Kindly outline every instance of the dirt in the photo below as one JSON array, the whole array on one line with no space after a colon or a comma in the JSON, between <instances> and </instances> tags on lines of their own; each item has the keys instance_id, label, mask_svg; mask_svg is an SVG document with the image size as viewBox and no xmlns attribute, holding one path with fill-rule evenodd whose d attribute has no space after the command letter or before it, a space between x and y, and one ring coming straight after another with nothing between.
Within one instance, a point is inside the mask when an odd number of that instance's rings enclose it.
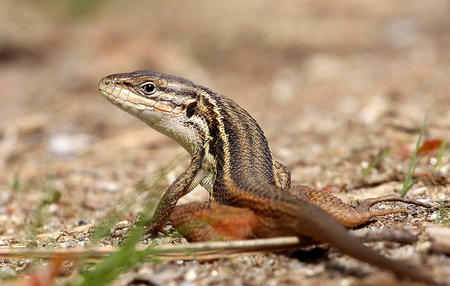
<instances>
[{"instance_id":1,"label":"dirt","mask_svg":"<svg viewBox=\"0 0 450 286\"><path fill-rule=\"evenodd\" d=\"M44 238L35 235L70 231L79 226L98 223L131 200L132 207L124 210L116 221L134 217L144 208L143 197L160 195L189 162L189 155L173 142L107 102L97 91L97 81L106 74L146 69L183 76L231 98L250 112L264 129L276 157L290 168L294 184L306 184L331 192L346 200L361 199L400 192L425 116L426 120L425 142L445 142L422 152L416 172L419 179L406 196L435 204L432 210L408 206L409 215L390 215L373 221L364 228L406 228L421 234L414 244L379 242L368 244L391 258L408 260L438 277L450 277L450 257L434 249L427 233L428 226L448 226L449 216L438 207L449 198L449 163L450 105L450 3L445 0L419 1L356 1L345 5L337 1L249 1L203 2L91 1L42 1L6 0L0 10L0 215L0 246L74 247L89 244L90 232ZM114 285L273 285L398 285L391 275L347 257L332 249L322 248L325 254L306 260L291 253L250 255L208 262L182 261L163 263L144 263L121 275ZM0 258L0 278L16 277L45 262L37 260ZM182 202L207 199L206 191L198 189ZM381 162L363 177L361 171L387 150ZM121 231L101 243L117 245ZM78 275L75 266L60 279ZM149 192L144 190L158 179L162 179ZM162 177L155 175L162 167L168 170ZM170 239L161 238L160 243L170 243Z\"/></svg>"}]
</instances>

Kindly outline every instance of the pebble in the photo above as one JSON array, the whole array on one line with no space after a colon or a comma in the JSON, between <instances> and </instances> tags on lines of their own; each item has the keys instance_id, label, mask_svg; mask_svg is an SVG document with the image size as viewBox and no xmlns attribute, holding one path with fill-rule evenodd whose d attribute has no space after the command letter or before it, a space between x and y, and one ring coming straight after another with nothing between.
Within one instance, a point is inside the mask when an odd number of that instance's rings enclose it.
<instances>
[{"instance_id":1,"label":"pebble","mask_svg":"<svg viewBox=\"0 0 450 286\"><path fill-rule=\"evenodd\" d=\"M437 220L439 216L439 214L437 211L435 212L429 216L429 219L433 221Z\"/></svg>"},{"instance_id":2,"label":"pebble","mask_svg":"<svg viewBox=\"0 0 450 286\"><path fill-rule=\"evenodd\" d=\"M367 103L361 110L359 113L358 118L359 116L360 121L367 125L372 124L377 120L385 113L389 106L388 101L386 97L382 95L373 95Z\"/></svg>"},{"instance_id":3,"label":"pebble","mask_svg":"<svg viewBox=\"0 0 450 286\"><path fill-rule=\"evenodd\" d=\"M54 214L58 211L59 208L58 205L54 204L50 204L48 207L48 209L49 213Z\"/></svg>"},{"instance_id":4,"label":"pebble","mask_svg":"<svg viewBox=\"0 0 450 286\"><path fill-rule=\"evenodd\" d=\"M420 242L416 244L416 249L417 251L422 253L426 253L431 249L432 245L433 244L429 241L423 241L425 242Z\"/></svg>"},{"instance_id":5,"label":"pebble","mask_svg":"<svg viewBox=\"0 0 450 286\"><path fill-rule=\"evenodd\" d=\"M9 201L11 197L11 193L6 190L5 191L1 190L3 191L0 191L0 204L5 204Z\"/></svg>"},{"instance_id":6,"label":"pebble","mask_svg":"<svg viewBox=\"0 0 450 286\"><path fill-rule=\"evenodd\" d=\"M190 282L186 281L181 282L179 285L182 286L197 286L197 284L195 283Z\"/></svg>"},{"instance_id":7,"label":"pebble","mask_svg":"<svg viewBox=\"0 0 450 286\"><path fill-rule=\"evenodd\" d=\"M190 269L185 273L184 278L187 281L192 281L196 279L197 278L197 274L195 270L194 269Z\"/></svg>"},{"instance_id":8,"label":"pebble","mask_svg":"<svg viewBox=\"0 0 450 286\"><path fill-rule=\"evenodd\" d=\"M10 267L6 265L2 265L0 268L0 277L5 278L15 276L17 276L17 273Z\"/></svg>"},{"instance_id":9,"label":"pebble","mask_svg":"<svg viewBox=\"0 0 450 286\"><path fill-rule=\"evenodd\" d=\"M80 240L85 238L86 236L84 233L80 232L75 232L73 235L75 239Z\"/></svg>"},{"instance_id":10,"label":"pebble","mask_svg":"<svg viewBox=\"0 0 450 286\"><path fill-rule=\"evenodd\" d=\"M287 265L289 268L294 269L302 269L304 268L304 264L301 262L297 260L292 260L294 261L290 261Z\"/></svg>"},{"instance_id":11,"label":"pebble","mask_svg":"<svg viewBox=\"0 0 450 286\"><path fill-rule=\"evenodd\" d=\"M407 47L415 43L419 36L419 29L418 24L414 21L410 19L403 19L399 18L392 21L387 25L385 32L385 39L390 46L398 49Z\"/></svg>"},{"instance_id":12,"label":"pebble","mask_svg":"<svg viewBox=\"0 0 450 286\"><path fill-rule=\"evenodd\" d=\"M445 193L438 193L437 196L437 200L442 201L449 199L447 198L447 194Z\"/></svg>"},{"instance_id":13,"label":"pebble","mask_svg":"<svg viewBox=\"0 0 450 286\"><path fill-rule=\"evenodd\" d=\"M67 241L59 244L59 246L62 248L69 248L77 246L77 242L73 240L69 240Z\"/></svg>"},{"instance_id":14,"label":"pebble","mask_svg":"<svg viewBox=\"0 0 450 286\"><path fill-rule=\"evenodd\" d=\"M18 263L18 265L15 269L16 272L18 272L22 271L28 267L29 265L30 262L31 264L31 259L20 259Z\"/></svg>"},{"instance_id":15,"label":"pebble","mask_svg":"<svg viewBox=\"0 0 450 286\"><path fill-rule=\"evenodd\" d=\"M51 155L58 157L68 157L81 154L85 152L92 141L92 136L85 134L70 134L58 133L60 134L55 134L50 137L48 145L48 150Z\"/></svg>"},{"instance_id":16,"label":"pebble","mask_svg":"<svg viewBox=\"0 0 450 286\"><path fill-rule=\"evenodd\" d=\"M412 196L412 197L421 195L425 194L426 190L427 192L428 187L424 187L426 186L422 187L415 188L407 192Z\"/></svg>"},{"instance_id":17,"label":"pebble","mask_svg":"<svg viewBox=\"0 0 450 286\"><path fill-rule=\"evenodd\" d=\"M155 273L149 277L149 278L153 280L158 284L162 285L166 285L170 284L168 282L172 280L181 280L182 276L182 271L184 271L180 268L178 268L166 267L163 271L156 273Z\"/></svg>"},{"instance_id":18,"label":"pebble","mask_svg":"<svg viewBox=\"0 0 450 286\"><path fill-rule=\"evenodd\" d=\"M9 246L9 242L6 240L2 240L4 239L0 240L0 246Z\"/></svg>"},{"instance_id":19,"label":"pebble","mask_svg":"<svg viewBox=\"0 0 450 286\"><path fill-rule=\"evenodd\" d=\"M121 237L125 235L127 231L127 229L116 229L112 234L113 237Z\"/></svg>"},{"instance_id":20,"label":"pebble","mask_svg":"<svg viewBox=\"0 0 450 286\"><path fill-rule=\"evenodd\" d=\"M122 229L130 226L132 224L127 220L123 220L118 222L117 223L115 227L117 229Z\"/></svg>"},{"instance_id":21,"label":"pebble","mask_svg":"<svg viewBox=\"0 0 450 286\"><path fill-rule=\"evenodd\" d=\"M102 191L109 192L113 193L119 191L122 187L122 185L118 183L109 181L99 180L101 181L97 181L95 185L96 187L96 189L98 189Z\"/></svg>"},{"instance_id":22,"label":"pebble","mask_svg":"<svg viewBox=\"0 0 450 286\"><path fill-rule=\"evenodd\" d=\"M360 165L362 166L360 167L364 169L368 168L369 164L367 161L362 161Z\"/></svg>"}]
</instances>

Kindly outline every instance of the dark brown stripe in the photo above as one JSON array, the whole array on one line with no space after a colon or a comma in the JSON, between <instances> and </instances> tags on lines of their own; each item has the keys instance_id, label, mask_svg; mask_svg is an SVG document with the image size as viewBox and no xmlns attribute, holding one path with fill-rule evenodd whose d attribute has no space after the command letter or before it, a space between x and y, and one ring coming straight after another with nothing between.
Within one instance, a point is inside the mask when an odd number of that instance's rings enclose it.
<instances>
[{"instance_id":1,"label":"dark brown stripe","mask_svg":"<svg viewBox=\"0 0 450 286\"><path fill-rule=\"evenodd\" d=\"M170 93L174 94L178 96L183 96L196 99L198 98L198 95L195 90L187 89L181 89L167 88L163 91L166 93Z\"/></svg>"},{"instance_id":2,"label":"dark brown stripe","mask_svg":"<svg viewBox=\"0 0 450 286\"><path fill-rule=\"evenodd\" d=\"M275 184L272 155L270 151L268 143L261 129L257 123L245 110L229 99L222 96L216 104L222 107L221 110L225 132L223 136L227 136L230 153L231 176L237 185L241 185L257 176L266 183ZM245 177L241 175L246 173Z\"/></svg>"}]
</instances>

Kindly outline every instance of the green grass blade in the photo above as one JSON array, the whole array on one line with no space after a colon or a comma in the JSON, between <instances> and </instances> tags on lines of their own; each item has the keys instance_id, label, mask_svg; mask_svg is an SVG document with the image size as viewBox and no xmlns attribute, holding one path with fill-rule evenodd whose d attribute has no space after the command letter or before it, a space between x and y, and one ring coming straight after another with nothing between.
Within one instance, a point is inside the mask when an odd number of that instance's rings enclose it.
<instances>
[{"instance_id":1,"label":"green grass blade","mask_svg":"<svg viewBox=\"0 0 450 286\"><path fill-rule=\"evenodd\" d=\"M382 153L373 160L370 163L366 168L362 168L361 173L362 180L365 181L367 177L373 168L375 168L384 158L395 150L402 145L411 139L410 135L409 137L399 142L398 143L382 152Z\"/></svg>"},{"instance_id":2,"label":"green grass blade","mask_svg":"<svg viewBox=\"0 0 450 286\"><path fill-rule=\"evenodd\" d=\"M421 145L424 134L426 129L427 115L426 115L423 122L418 139L416 143L415 150L413 155L407 172L404 180L401 192L401 196L404 197L410 189L411 189L413 185L417 183L418 179L413 180L413 176L417 166L419 162L419 158L418 151Z\"/></svg>"}]
</instances>

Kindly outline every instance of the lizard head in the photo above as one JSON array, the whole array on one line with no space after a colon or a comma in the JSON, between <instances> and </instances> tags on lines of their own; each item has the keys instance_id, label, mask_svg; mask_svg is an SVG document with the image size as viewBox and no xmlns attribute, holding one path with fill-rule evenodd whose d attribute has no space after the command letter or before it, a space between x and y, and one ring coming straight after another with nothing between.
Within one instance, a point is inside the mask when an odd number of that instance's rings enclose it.
<instances>
[{"instance_id":1,"label":"lizard head","mask_svg":"<svg viewBox=\"0 0 450 286\"><path fill-rule=\"evenodd\" d=\"M199 99L198 86L192 82L182 78L178 77L145 70L135 72L114 74L105 77L100 80L98 84L100 93L112 103L127 112L141 119L151 127L173 139L192 154L204 141L207 135L207 128L196 113Z\"/></svg>"}]
</instances>

